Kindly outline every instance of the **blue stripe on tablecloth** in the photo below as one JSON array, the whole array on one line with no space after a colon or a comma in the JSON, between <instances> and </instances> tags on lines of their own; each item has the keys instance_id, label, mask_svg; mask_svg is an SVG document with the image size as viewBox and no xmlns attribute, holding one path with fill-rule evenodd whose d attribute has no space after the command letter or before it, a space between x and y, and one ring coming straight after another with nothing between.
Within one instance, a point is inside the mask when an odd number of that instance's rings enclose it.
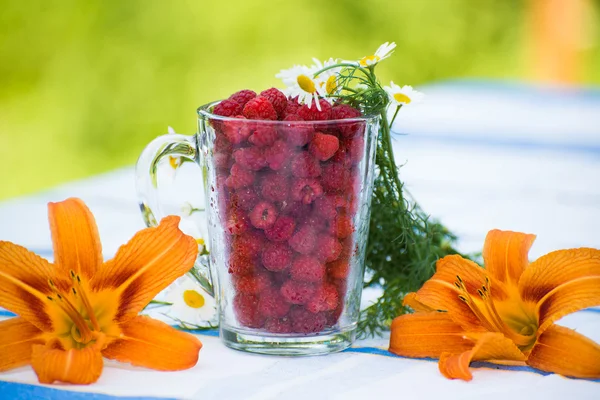
<instances>
[{"instance_id":1,"label":"blue stripe on tablecloth","mask_svg":"<svg viewBox=\"0 0 600 400\"><path fill-rule=\"evenodd\" d=\"M0 398L4 399L19 400L79 400L109 400L116 399L139 400L174 400L173 398L155 397L126 397L116 396L87 392L78 392L58 389L42 386L20 383L0 381Z\"/></svg>"}]
</instances>

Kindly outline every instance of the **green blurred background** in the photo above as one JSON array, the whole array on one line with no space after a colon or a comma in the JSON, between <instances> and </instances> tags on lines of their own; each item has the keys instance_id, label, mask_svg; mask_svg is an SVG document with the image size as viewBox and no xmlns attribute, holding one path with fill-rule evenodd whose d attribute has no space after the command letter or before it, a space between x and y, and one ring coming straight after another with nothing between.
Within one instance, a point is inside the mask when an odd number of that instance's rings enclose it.
<instances>
[{"instance_id":1,"label":"green blurred background","mask_svg":"<svg viewBox=\"0 0 600 400\"><path fill-rule=\"evenodd\" d=\"M180 133L195 132L195 107L243 88L259 90L280 84L273 75L295 63L311 63L311 57L359 58L373 52L384 41L394 41L399 45L394 56L379 67L381 80L416 85L455 78L487 78L530 81L541 80L580 85L600 84L600 51L598 39L599 0L351 0L265 1L261 0L197 1L187 0L42 1L2 0L0 11L0 199L20 195L134 163L146 143L172 126ZM554 51L556 38L566 35L567 46ZM564 6L577 15L564 23ZM544 2L559 3L549 12Z\"/></svg>"}]
</instances>

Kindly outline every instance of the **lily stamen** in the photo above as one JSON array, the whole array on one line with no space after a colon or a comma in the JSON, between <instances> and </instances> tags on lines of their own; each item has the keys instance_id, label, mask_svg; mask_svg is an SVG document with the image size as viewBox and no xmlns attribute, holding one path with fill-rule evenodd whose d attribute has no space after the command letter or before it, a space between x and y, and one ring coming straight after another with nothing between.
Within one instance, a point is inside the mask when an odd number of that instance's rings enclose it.
<instances>
[{"instance_id":1,"label":"lily stamen","mask_svg":"<svg viewBox=\"0 0 600 400\"><path fill-rule=\"evenodd\" d=\"M61 310L67 314L77 328L81 337L79 341L83 343L88 343L93 337L92 332L85 321L81 315L69 300L60 294L61 293L56 292L56 296L59 301L55 302Z\"/></svg>"},{"instance_id":2,"label":"lily stamen","mask_svg":"<svg viewBox=\"0 0 600 400\"><path fill-rule=\"evenodd\" d=\"M71 270L70 272L73 279L77 285L79 290L76 292L74 287L73 290L74 295L79 297L87 313L88 318L89 318L94 330L98 331L100 330L100 326L96 318L94 310L87 296L85 291L82 286L80 276L76 274Z\"/></svg>"}]
</instances>

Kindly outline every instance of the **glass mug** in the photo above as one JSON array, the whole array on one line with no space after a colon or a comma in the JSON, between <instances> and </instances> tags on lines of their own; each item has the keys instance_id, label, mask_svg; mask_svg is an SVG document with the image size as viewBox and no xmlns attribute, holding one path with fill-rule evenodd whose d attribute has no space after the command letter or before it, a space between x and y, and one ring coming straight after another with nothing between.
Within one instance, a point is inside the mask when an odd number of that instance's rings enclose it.
<instances>
[{"instance_id":1,"label":"glass mug","mask_svg":"<svg viewBox=\"0 0 600 400\"><path fill-rule=\"evenodd\" d=\"M207 255L200 255L191 273L202 286L216 297L221 340L231 348L258 353L282 355L318 355L343 350L354 342L359 313L364 271L364 262L368 233L379 117L371 116L329 121L267 121L225 117L212 114L216 102L198 108L198 133L193 136L171 134L158 137L145 148L136 165L136 180L141 209L147 226L155 226L162 216L156 173L165 158L193 161L202 169L208 228ZM334 135L337 139L337 149L329 136L328 146L318 146L317 135ZM185 184L201 185L200 181Z\"/></svg>"}]
</instances>

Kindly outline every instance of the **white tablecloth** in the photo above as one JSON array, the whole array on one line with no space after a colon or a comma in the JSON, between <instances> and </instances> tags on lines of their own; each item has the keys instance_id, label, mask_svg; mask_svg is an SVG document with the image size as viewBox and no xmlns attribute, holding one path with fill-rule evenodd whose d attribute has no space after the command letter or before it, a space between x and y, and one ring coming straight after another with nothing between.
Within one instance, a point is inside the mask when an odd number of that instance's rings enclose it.
<instances>
[{"instance_id":1,"label":"white tablecloth","mask_svg":"<svg viewBox=\"0 0 600 400\"><path fill-rule=\"evenodd\" d=\"M427 93L426 103L403 110L394 129L400 133L395 140L395 151L406 186L427 212L439 219L460 236L459 247L463 252L480 251L487 231L493 228L517 230L538 234L538 238L530 254L533 259L554 249L588 246L600 248L600 91L540 88L483 82L453 82L421 88ZM105 399L127 396L139 398L260 399L304 399L308 398L359 399L375 396L427 399L462 399L549 398L600 399L600 382L570 379L525 368L499 368L488 364L479 364L472 382L450 381L440 375L435 361L404 359L387 353L387 338L361 340L345 352L321 357L291 358L253 355L226 349L212 331L199 336L204 344L198 364L190 370L173 373L156 372L107 361L104 373L96 384L83 387L65 385L39 386L31 368L25 367L0 374L0 398ZM109 257L143 225L137 204L133 180L133 167L121 170L60 186L41 193L0 202L0 240L8 240L23 245L45 257L52 258L46 210L46 203L75 196L83 199L97 218L105 256ZM590 309L565 317L558 323L574 328L596 341L600 341L600 309ZM194 179L200 182L199 173L192 165L185 165L174 184L175 189ZM201 204L201 191L190 191L191 204ZM363 304L378 294L374 291L366 291ZM10 315L0 310L0 318Z\"/></svg>"}]
</instances>

